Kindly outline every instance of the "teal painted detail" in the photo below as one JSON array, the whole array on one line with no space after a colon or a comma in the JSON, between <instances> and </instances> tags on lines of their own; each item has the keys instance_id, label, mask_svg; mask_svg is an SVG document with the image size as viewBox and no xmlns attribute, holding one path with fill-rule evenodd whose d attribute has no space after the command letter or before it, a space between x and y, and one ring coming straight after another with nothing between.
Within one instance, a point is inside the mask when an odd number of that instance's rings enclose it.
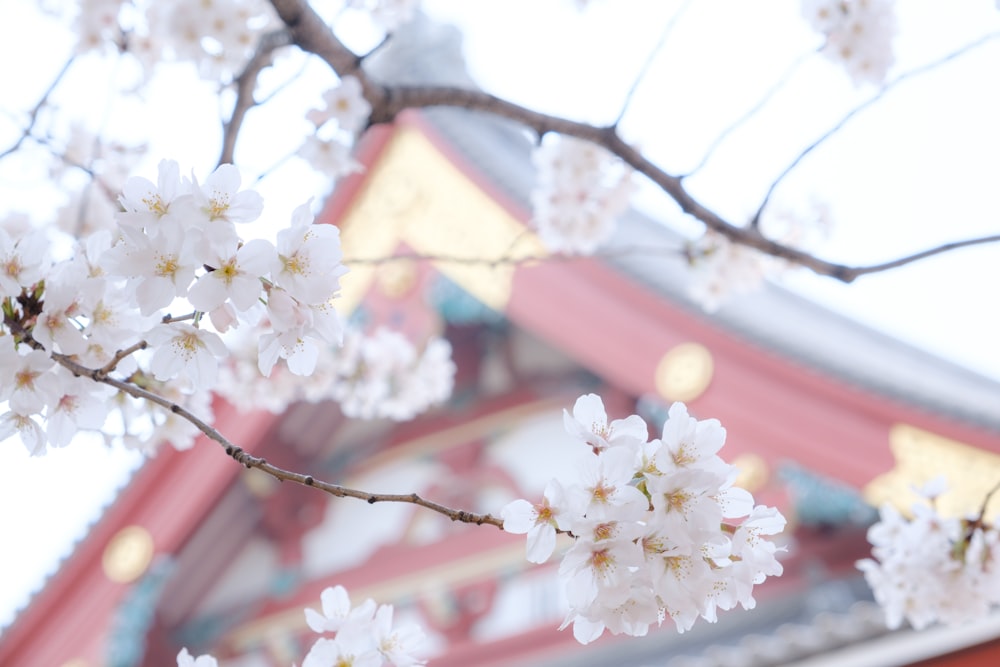
<instances>
[{"instance_id":1,"label":"teal painted detail","mask_svg":"<svg viewBox=\"0 0 1000 667\"><path fill-rule=\"evenodd\" d=\"M278 597L283 597L294 592L300 580L299 573L296 569L285 568L278 571L271 579L269 588L273 596Z\"/></svg>"},{"instance_id":2,"label":"teal painted detail","mask_svg":"<svg viewBox=\"0 0 1000 667\"><path fill-rule=\"evenodd\" d=\"M778 466L778 478L785 482L790 492L799 522L804 525L820 526L855 525L863 526L873 524L877 518L877 510L865 502L857 490L845 484L823 476L792 462L784 462Z\"/></svg>"},{"instance_id":3,"label":"teal painted detail","mask_svg":"<svg viewBox=\"0 0 1000 667\"><path fill-rule=\"evenodd\" d=\"M448 278L439 275L431 282L427 295L428 303L448 322L456 325L483 323L491 324L501 322L504 318L501 314L485 305Z\"/></svg>"},{"instance_id":4,"label":"teal painted detail","mask_svg":"<svg viewBox=\"0 0 1000 667\"><path fill-rule=\"evenodd\" d=\"M156 607L165 585L173 570L173 563L167 558L154 563L143 577L133 584L117 609L112 620L107 646L106 663L107 667L135 667L141 664L146 650L145 640L154 619Z\"/></svg>"}]
</instances>

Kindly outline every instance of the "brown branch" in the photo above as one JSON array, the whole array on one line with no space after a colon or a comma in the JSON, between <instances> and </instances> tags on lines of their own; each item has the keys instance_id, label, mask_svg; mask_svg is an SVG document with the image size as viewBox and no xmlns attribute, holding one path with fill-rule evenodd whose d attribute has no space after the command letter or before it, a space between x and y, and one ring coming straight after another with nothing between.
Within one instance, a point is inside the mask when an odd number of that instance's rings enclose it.
<instances>
[{"instance_id":1,"label":"brown branch","mask_svg":"<svg viewBox=\"0 0 1000 667\"><path fill-rule=\"evenodd\" d=\"M146 349L149 345L144 339L124 349L117 351L109 362L95 371L99 377L107 377L110 373L114 371L118 364L124 359L137 351Z\"/></svg>"},{"instance_id":2,"label":"brown branch","mask_svg":"<svg viewBox=\"0 0 1000 667\"><path fill-rule=\"evenodd\" d=\"M670 174L649 160L621 138L614 127L600 127L534 111L485 92L445 86L386 86L373 81L361 67L361 59L343 44L305 0L270 0L278 15L288 26L294 42L303 50L317 55L340 76L353 75L358 78L366 98L372 106L371 123L391 122L405 109L442 106L462 108L491 114L513 120L533 130L540 136L551 131L587 140L603 147L650 180L671 197L683 211L731 241L804 267L816 273L848 283L862 275L902 265L945 250L937 248L881 265L854 267L825 260L797 248L768 239L753 223L747 226L730 223L692 196L684 187L682 177ZM945 58L902 75L891 84L937 66L1000 35L995 33L969 45ZM960 242L964 245L992 242L992 238Z\"/></svg>"},{"instance_id":3,"label":"brown branch","mask_svg":"<svg viewBox=\"0 0 1000 667\"><path fill-rule=\"evenodd\" d=\"M257 469L281 481L287 481L319 489L335 497L347 497L359 499L371 504L382 502L403 502L417 505L446 516L454 521L479 525L489 524L503 530L503 520L488 514L482 514L451 508L424 498L414 493L406 494L388 494L374 493L350 488L316 479L312 476L287 470L269 463L263 458L254 456L232 443L217 430L182 406L152 392L125 381L108 376L104 369L91 369L80 364L68 356L56 353L50 353L53 359L75 375L108 385L134 397L151 402L188 421L210 439L220 444L228 455L245 467Z\"/></svg>"},{"instance_id":4,"label":"brown branch","mask_svg":"<svg viewBox=\"0 0 1000 667\"><path fill-rule=\"evenodd\" d=\"M936 255L952 251L956 249L978 245L982 245L1000 242L1000 234L947 243L893 260L882 263L864 266L846 268L846 282L850 282L860 276L884 271L896 268Z\"/></svg>"},{"instance_id":5,"label":"brown branch","mask_svg":"<svg viewBox=\"0 0 1000 667\"><path fill-rule=\"evenodd\" d=\"M223 123L223 146L218 164L232 163L238 136L247 112L258 103L254 100L254 91L258 77L261 71L272 64L272 54L276 49L292 44L289 30L282 29L263 35L254 54L235 81L237 95L229 121Z\"/></svg>"}]
</instances>

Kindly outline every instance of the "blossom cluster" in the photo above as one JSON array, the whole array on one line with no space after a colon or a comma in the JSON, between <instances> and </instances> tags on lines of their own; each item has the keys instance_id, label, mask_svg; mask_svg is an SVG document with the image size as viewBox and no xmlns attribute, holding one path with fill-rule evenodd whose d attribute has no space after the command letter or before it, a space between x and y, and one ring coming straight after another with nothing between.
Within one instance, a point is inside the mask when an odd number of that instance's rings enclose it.
<instances>
[{"instance_id":1,"label":"blossom cluster","mask_svg":"<svg viewBox=\"0 0 1000 667\"><path fill-rule=\"evenodd\" d=\"M767 278L777 276L794 265L745 245L739 244L712 230L707 230L700 238L687 244L685 255L691 270L687 294L707 312L714 312L727 300L737 295L749 293L759 289ZM832 223L829 209L824 203L814 200L805 207L772 206L765 211L760 227L765 236L789 246L805 250L817 246L829 233Z\"/></svg>"},{"instance_id":2,"label":"blossom cluster","mask_svg":"<svg viewBox=\"0 0 1000 667\"><path fill-rule=\"evenodd\" d=\"M278 22L272 6L265 0L173 0L169 3L150 0L51 0L42 4L56 15L70 14L74 16L73 29L78 36L77 51L82 52L101 50L121 51L132 54L148 74L157 63L164 61L194 62L203 78L212 81L232 81L252 56L262 36L276 29ZM344 8L363 12L378 29L390 34L415 16L420 0L345 0Z\"/></svg>"},{"instance_id":3,"label":"blossom cluster","mask_svg":"<svg viewBox=\"0 0 1000 667\"><path fill-rule=\"evenodd\" d=\"M67 364L109 372L189 407L207 407L207 398L217 379L219 362L229 354L220 334L241 324L257 327L257 369L266 377L281 358L293 374L308 375L315 367L321 348L340 343L343 327L332 305L343 273L338 230L331 225L313 225L308 203L295 210L290 225L277 233L277 245L260 238L244 242L236 226L259 217L264 203L256 192L240 189L240 175L234 166L222 165L201 183L195 177L182 178L176 162L162 161L157 184L137 176L126 181L120 201L116 238L106 231L92 234L71 258L56 262L49 256L50 240L44 232L26 227L13 235L0 228L0 290L6 335L1 338L0 401L7 401L9 410L0 417L0 437L18 433L32 454L44 453L46 445L64 446L76 430L102 428L111 407L119 407L125 442L145 449L164 434L142 438L133 426L135 411L128 399L110 401L107 387L73 375ZM191 443L193 429L165 411L152 418L158 427L177 422L175 447ZM183 311L181 315L164 314L167 308Z\"/></svg>"},{"instance_id":4,"label":"blossom cluster","mask_svg":"<svg viewBox=\"0 0 1000 667\"><path fill-rule=\"evenodd\" d=\"M321 594L322 613L307 608L305 612L307 624L316 633L335 633L334 637L321 637L313 645L302 663L302 667L335 667L349 664L353 667L379 667L388 664L398 667L411 667L425 664L415 655L424 640L423 630L413 624L393 629L393 605L377 605L371 598L352 608L348 593L341 585L325 589Z\"/></svg>"},{"instance_id":5,"label":"blossom cluster","mask_svg":"<svg viewBox=\"0 0 1000 667\"><path fill-rule=\"evenodd\" d=\"M944 490L942 484L924 491L925 502L914 504L909 518L888 504L880 508L880 520L867 531L873 558L863 559L857 564L886 615L887 625L897 629L905 620L917 630L937 622L955 625L982 618L1000 603L1000 579L996 567L1000 559L1000 531L984 521L982 512L977 516L962 518L942 516L935 508L935 498Z\"/></svg>"},{"instance_id":6,"label":"blossom cluster","mask_svg":"<svg viewBox=\"0 0 1000 667\"><path fill-rule=\"evenodd\" d=\"M617 217L623 213L633 190L630 169L604 149L591 142L568 136L549 134L532 155L537 170L536 183L531 195L535 225L540 239L550 251L571 254L591 254L614 233Z\"/></svg>"},{"instance_id":7,"label":"blossom cluster","mask_svg":"<svg viewBox=\"0 0 1000 667\"><path fill-rule=\"evenodd\" d=\"M393 628L394 608L390 605L377 605L371 598L352 608L348 592L340 585L323 590L321 594L321 613L309 608L305 609L305 618L310 629L319 634L334 633L334 637L321 637L315 641L302 663L302 667L381 667L387 664L397 667L416 667L426 663L416 656L424 640L423 630L413 625ZM218 661L209 654L193 657L185 647L177 656L177 667L218 667Z\"/></svg>"},{"instance_id":8,"label":"blossom cluster","mask_svg":"<svg viewBox=\"0 0 1000 667\"><path fill-rule=\"evenodd\" d=\"M892 0L802 0L802 14L812 28L824 35L826 40L821 52L829 59L842 65L857 86L866 82L881 85L893 63L892 39L896 31L896 19Z\"/></svg>"},{"instance_id":9,"label":"blossom cluster","mask_svg":"<svg viewBox=\"0 0 1000 667\"><path fill-rule=\"evenodd\" d=\"M581 444L572 483L550 481L539 504L517 499L503 508L504 531L527 534L527 557L530 562L545 563L555 550L558 531L570 534L575 539L558 566L570 608L563 627L573 624L574 637L583 644L598 638L606 628L616 634L645 635L651 625L670 618L680 632L690 629L699 616L714 623L719 609L754 608L753 586L783 571L775 556L779 548L766 537L782 532L786 519L774 508L756 505L750 492L733 485L738 471L716 455L725 442L725 431L717 420L700 421L690 416L682 403L672 404L660 438L649 440L645 422L637 415L609 423L601 398L592 394L578 398L571 415L564 411L564 428Z\"/></svg>"},{"instance_id":10,"label":"blossom cluster","mask_svg":"<svg viewBox=\"0 0 1000 667\"><path fill-rule=\"evenodd\" d=\"M349 75L341 78L339 84L323 94L324 108L310 110L306 117L316 128L315 133L309 135L298 151L298 155L316 169L336 178L361 170L361 165L352 157L350 149L356 135L366 127L371 111L371 106L363 94L362 85L356 77Z\"/></svg>"},{"instance_id":11,"label":"blossom cluster","mask_svg":"<svg viewBox=\"0 0 1000 667\"><path fill-rule=\"evenodd\" d=\"M445 339L436 337L429 340L420 351L402 334L380 327L368 336L357 330L348 330L342 348L332 360L336 380L331 383L330 397L339 402L346 416L369 419L384 417L400 421L407 420L448 398L452 392L455 369L451 356L451 346Z\"/></svg>"},{"instance_id":12,"label":"blossom cluster","mask_svg":"<svg viewBox=\"0 0 1000 667\"><path fill-rule=\"evenodd\" d=\"M295 401L315 402L330 399L339 402L342 412L349 417L367 419L388 418L400 421L407 420L448 398L452 392L455 369L448 340L433 336L420 348L400 333L381 327L368 335L356 327L347 327L343 345L319 356L315 370L307 377L296 376L281 366L275 368L266 384L259 381L255 347L248 335L230 343L231 356L221 370L221 380L216 391L240 409L267 409L278 414Z\"/></svg>"},{"instance_id":13,"label":"blossom cluster","mask_svg":"<svg viewBox=\"0 0 1000 667\"><path fill-rule=\"evenodd\" d=\"M81 52L111 48L131 53L142 65L147 73L160 61L188 61L196 64L201 75L208 80L232 80L250 58L262 34L275 28L277 19L270 4L264 0L177 0L168 3L151 1L125 2L121 0L78 0L74 28L79 37L77 49Z\"/></svg>"}]
</instances>

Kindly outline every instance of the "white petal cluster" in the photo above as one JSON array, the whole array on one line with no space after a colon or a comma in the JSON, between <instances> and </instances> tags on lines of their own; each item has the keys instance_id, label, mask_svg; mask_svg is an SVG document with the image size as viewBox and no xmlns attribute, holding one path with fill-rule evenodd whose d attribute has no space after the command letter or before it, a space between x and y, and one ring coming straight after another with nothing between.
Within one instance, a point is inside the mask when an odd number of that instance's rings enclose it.
<instances>
[{"instance_id":1,"label":"white petal cluster","mask_svg":"<svg viewBox=\"0 0 1000 667\"><path fill-rule=\"evenodd\" d=\"M935 510L932 496L929 503L914 504L911 517L906 517L888 504L880 509L880 520L868 530L868 539L872 546L872 558L861 560L857 564L886 615L887 624L892 628L900 627L904 620L917 630L938 622L950 625L965 623L982 618L1000 603L1000 579L997 568L1000 557L1000 533L980 516L963 519L942 516Z\"/></svg>"},{"instance_id":2,"label":"white petal cluster","mask_svg":"<svg viewBox=\"0 0 1000 667\"><path fill-rule=\"evenodd\" d=\"M138 3L143 11L136 19L128 43L128 50L136 56L148 71L160 61L187 61L196 64L201 76L210 81L230 80L242 69L253 54L261 35L275 28L277 19L270 4L263 0L177 0L168 3L151 1Z\"/></svg>"},{"instance_id":3,"label":"white petal cluster","mask_svg":"<svg viewBox=\"0 0 1000 667\"><path fill-rule=\"evenodd\" d=\"M691 270L688 293L706 312L714 312L728 299L736 295L753 292L761 287L766 276L773 272L778 265L775 259L752 248L732 242L720 234L709 230L700 238L687 246L686 253Z\"/></svg>"},{"instance_id":4,"label":"white petal cluster","mask_svg":"<svg viewBox=\"0 0 1000 667\"><path fill-rule=\"evenodd\" d=\"M316 367L308 377L295 376L287 367L275 367L266 383L261 382L257 366L256 344L245 338L229 341L231 356L221 370L221 380L216 390L228 400L244 410L267 409L277 414L296 401L318 402L336 400L346 416L368 419L384 418L407 420L446 400L452 393L455 370L450 344L443 338L431 337L420 350L401 334L381 327L369 336L354 328L348 328L341 347L318 346Z\"/></svg>"},{"instance_id":5,"label":"white petal cluster","mask_svg":"<svg viewBox=\"0 0 1000 667\"><path fill-rule=\"evenodd\" d=\"M392 605L378 605L371 598L352 608L349 595L345 588L340 585L326 588L321 594L321 612L310 608L304 609L307 625L318 634L328 633L334 635L321 637L316 640L302 662L300 667L382 667L387 664L396 667L420 667L427 662L417 656L425 640L424 632L417 625L393 626L394 609ZM194 657L184 647L177 656L177 667L219 667L216 658L207 654Z\"/></svg>"},{"instance_id":6,"label":"white petal cluster","mask_svg":"<svg viewBox=\"0 0 1000 667\"><path fill-rule=\"evenodd\" d=\"M364 335L360 330L351 330L345 337L344 344L335 359L336 380L331 387L332 397L339 402L345 415L364 419L385 418L407 420L448 398L451 394L455 369L451 356L451 345L443 338L431 338L420 351L405 336L381 326L370 335Z\"/></svg>"},{"instance_id":7,"label":"white petal cluster","mask_svg":"<svg viewBox=\"0 0 1000 667\"><path fill-rule=\"evenodd\" d=\"M546 561L554 551L557 531L569 532L575 541L564 555L558 570L571 608L562 627L572 624L576 640L587 644L608 630L616 634L645 635L649 627L669 617L683 633L700 617L714 623L719 609L754 608L753 587L783 570L775 555L779 548L766 537L781 532L786 522L777 509L755 505L750 493L733 485L737 471L717 455L725 440L725 431L717 420L700 421L689 416L683 403L674 403L659 439L649 440L644 423L638 415L609 423L601 399L589 394L577 400L572 416L564 412L566 430L584 445L576 462L576 480L567 486L552 480L538 505L519 499L502 508L505 531L527 534L527 559L538 563Z\"/></svg>"},{"instance_id":8,"label":"white petal cluster","mask_svg":"<svg viewBox=\"0 0 1000 667\"><path fill-rule=\"evenodd\" d=\"M355 76L347 75L342 78L337 86L323 93L324 108L310 110L306 117L316 128L315 133L307 137L297 154L315 169L335 179L362 170L362 166L351 156L351 148L357 135L367 125L372 107L364 96L361 83Z\"/></svg>"},{"instance_id":9,"label":"white petal cluster","mask_svg":"<svg viewBox=\"0 0 1000 667\"><path fill-rule=\"evenodd\" d=\"M715 231L707 230L702 237L688 244L684 251L691 270L687 294L707 312L714 312L729 298L759 290L766 279L777 276L794 266L780 259L760 252L753 248L733 242ZM769 206L761 221L761 230L767 238L807 251L818 246L829 234L832 224L829 208L823 203L815 199L800 207Z\"/></svg>"},{"instance_id":10,"label":"white petal cluster","mask_svg":"<svg viewBox=\"0 0 1000 667\"><path fill-rule=\"evenodd\" d=\"M531 196L534 223L540 238L550 251L571 254L591 254L614 233L616 219L626 208L633 189L630 169L604 149L590 142L567 136L550 134L533 153L533 160L537 169L536 184Z\"/></svg>"},{"instance_id":11,"label":"white petal cluster","mask_svg":"<svg viewBox=\"0 0 1000 667\"><path fill-rule=\"evenodd\" d=\"M218 662L213 656L206 654L195 657L190 654L186 648L182 648L177 657L177 667L218 667Z\"/></svg>"},{"instance_id":12,"label":"white petal cluster","mask_svg":"<svg viewBox=\"0 0 1000 667\"><path fill-rule=\"evenodd\" d=\"M412 20L415 16L420 4L420 0L348 0L347 6L353 9L360 10L368 13L373 23L387 33L393 32L406 23Z\"/></svg>"},{"instance_id":13,"label":"white petal cluster","mask_svg":"<svg viewBox=\"0 0 1000 667\"><path fill-rule=\"evenodd\" d=\"M316 633L335 633L334 637L321 637L313 645L302 663L302 667L333 667L344 665L355 667L380 667L387 664L399 667L413 667L426 663L415 656L425 638L421 629L412 625L393 629L393 607L389 605L378 605L370 599L355 607L351 606L349 595L342 585L325 589L321 594L322 613L309 609L305 610L306 621L310 628Z\"/></svg>"},{"instance_id":14,"label":"white petal cluster","mask_svg":"<svg viewBox=\"0 0 1000 667\"><path fill-rule=\"evenodd\" d=\"M842 65L857 86L865 82L882 85L893 62L892 40L896 30L896 19L892 0L802 0L802 14L812 28L824 35L827 39L821 52L829 59Z\"/></svg>"},{"instance_id":15,"label":"white petal cluster","mask_svg":"<svg viewBox=\"0 0 1000 667\"><path fill-rule=\"evenodd\" d=\"M51 356L56 353L93 370L109 365L108 370L185 408L206 421L211 420L210 393L217 381L220 362L229 352L220 334L241 325L258 343L254 363L265 375L283 358L290 372L305 375L313 372L318 348L340 344L342 324L331 304L346 268L342 265L338 229L329 225L314 225L307 203L294 212L290 226L279 232L277 246L261 238L243 242L237 225L259 218L264 203L256 192L241 189L240 173L230 165L223 165L202 181L181 177L177 163L163 160L156 183L138 176L125 181L115 236L104 230L90 235L70 258L56 263L49 256L50 238L29 226L8 223L0 227L0 298L5 316L0 340L0 402L6 402L6 412L0 412L0 436L18 435L32 454L44 454L47 446L64 447L78 430L102 430L110 414L115 413L112 432L129 447L149 452L167 440L179 449L191 446L198 431L189 421L167 410L143 405L99 383L75 377ZM116 359L119 350L132 353Z\"/></svg>"}]
</instances>

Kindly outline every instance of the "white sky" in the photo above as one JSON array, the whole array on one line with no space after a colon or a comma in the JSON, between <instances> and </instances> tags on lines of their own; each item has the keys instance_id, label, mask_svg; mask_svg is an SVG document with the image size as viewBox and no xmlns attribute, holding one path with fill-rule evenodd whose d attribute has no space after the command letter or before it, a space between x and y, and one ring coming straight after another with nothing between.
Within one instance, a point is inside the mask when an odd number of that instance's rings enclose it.
<instances>
[{"instance_id":1,"label":"white sky","mask_svg":"<svg viewBox=\"0 0 1000 667\"><path fill-rule=\"evenodd\" d=\"M837 140L814 154L778 194L777 200L800 205L812 194L831 203L835 226L824 256L854 262L877 261L946 241L996 233L1000 211L995 195L1000 177L1000 88L995 84L1000 65L1000 43L994 43L899 88L849 125ZM462 23L472 73L491 91L537 109L602 123L615 117L629 86L677 4L660 0L598 0L585 14L575 13L570 0L506 0L502 1L424 0L430 14ZM747 110L793 59L817 45L792 0L757 3L722 0L692 3L633 98L623 131L671 170L690 166L719 131ZM909 342L1000 380L1000 317L996 313L996 285L1000 284L999 246L986 246L957 252L846 286L800 272L786 281L792 286ZM0 572L0 626L82 532L81 523L109 498L136 457L85 441L31 460L19 442L0 443L0 535L4 535L3 568ZM803 65L772 104L737 133L689 187L710 206L735 219L753 212L771 179L795 153L871 90L856 91L838 68L817 56ZM0 90L6 91L0 114L0 151L14 140L8 111L29 109L60 67L70 47L57 48L67 35L31 13L31 2L0 0L0 57L30 66L0 69ZM150 91L151 108L140 115L154 140L143 173L150 177L160 157L172 157L203 174L217 159L218 113L207 86L185 87L185 73L172 71L171 82ZM1000 26L994 0L954 3L908 0L901 6L897 72L923 63ZM271 120L263 111L247 129L247 148L238 155L250 169L261 169L292 149L305 120ZM322 190L319 180L291 162L282 177L267 178L260 186L269 207L283 220L294 206ZM33 209L48 196L26 186L44 174L13 172L0 163L0 207ZM79 103L106 97L101 68L88 63L88 75L77 77L59 99L68 109L84 111ZM661 196L643 194L642 206L670 223L687 225ZM137 112L132 102L90 112L115 127ZM314 84L284 93L305 109L319 103ZM267 141L252 139L266 131Z\"/></svg>"}]
</instances>

